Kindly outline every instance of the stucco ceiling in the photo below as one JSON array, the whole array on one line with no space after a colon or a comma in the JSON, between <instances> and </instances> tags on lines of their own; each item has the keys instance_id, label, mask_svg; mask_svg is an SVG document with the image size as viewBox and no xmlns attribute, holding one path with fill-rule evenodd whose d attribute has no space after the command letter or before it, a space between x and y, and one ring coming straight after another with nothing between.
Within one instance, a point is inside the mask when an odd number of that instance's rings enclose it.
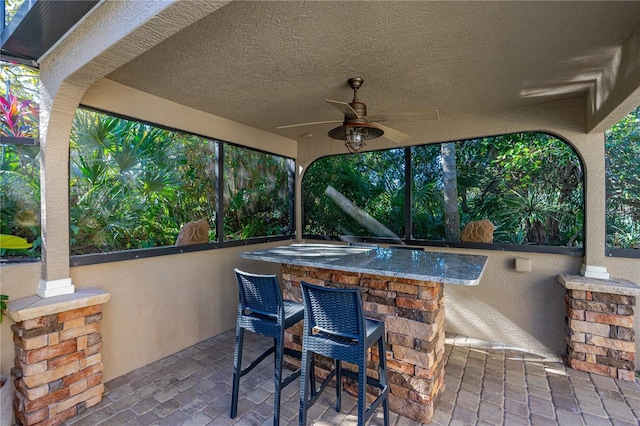
<instances>
[{"instance_id":1,"label":"stucco ceiling","mask_svg":"<svg viewBox=\"0 0 640 426\"><path fill-rule=\"evenodd\" d=\"M332 124L276 131L277 126L301 122L342 119L341 113L326 103L324 98L351 102L352 93L346 82L349 77L362 76L365 82L358 96L367 104L370 114L419 111L438 109L442 117L497 111L567 98L584 97L602 72L620 52L620 47L640 26L640 2L444 2L314 1L310 2L254 1L230 3L111 73L108 78L166 99L261 129L299 140L303 132L324 136ZM435 124L431 122L417 124L391 121L385 124L403 131L410 131L417 138Z\"/></svg>"}]
</instances>

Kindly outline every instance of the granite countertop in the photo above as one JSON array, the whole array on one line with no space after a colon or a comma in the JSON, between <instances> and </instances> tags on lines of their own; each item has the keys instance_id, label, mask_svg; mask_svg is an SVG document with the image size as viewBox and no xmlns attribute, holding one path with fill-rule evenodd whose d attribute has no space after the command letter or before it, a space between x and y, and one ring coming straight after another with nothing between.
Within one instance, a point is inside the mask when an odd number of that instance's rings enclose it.
<instances>
[{"instance_id":1,"label":"granite countertop","mask_svg":"<svg viewBox=\"0 0 640 426\"><path fill-rule=\"evenodd\" d=\"M388 248L379 248L326 244L292 244L292 245L241 253L240 256L247 259L286 264L377 275L468 286L478 285L483 273L487 260L487 256Z\"/></svg>"}]
</instances>

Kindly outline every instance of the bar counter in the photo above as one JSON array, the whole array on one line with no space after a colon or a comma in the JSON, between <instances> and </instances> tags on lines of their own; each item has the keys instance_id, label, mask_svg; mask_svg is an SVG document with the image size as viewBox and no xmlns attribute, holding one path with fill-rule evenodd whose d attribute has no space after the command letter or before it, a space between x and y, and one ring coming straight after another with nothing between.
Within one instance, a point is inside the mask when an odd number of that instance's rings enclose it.
<instances>
[{"instance_id":1,"label":"bar counter","mask_svg":"<svg viewBox=\"0 0 640 426\"><path fill-rule=\"evenodd\" d=\"M387 368L391 391L389 396L390 410L426 424L431 421L435 407L444 388L444 284L474 286L479 284L487 261L486 256L399 249L329 244L293 244L276 248L240 253L243 258L282 264L283 294L285 299L302 302L300 281L330 287L357 287L361 290L365 315L385 322ZM287 346L297 350L301 349L302 323L287 330ZM317 374L324 378L329 371L328 360L319 360ZM346 382L344 389L357 395L357 384ZM369 354L373 363L377 362L376 350Z\"/></svg>"}]
</instances>

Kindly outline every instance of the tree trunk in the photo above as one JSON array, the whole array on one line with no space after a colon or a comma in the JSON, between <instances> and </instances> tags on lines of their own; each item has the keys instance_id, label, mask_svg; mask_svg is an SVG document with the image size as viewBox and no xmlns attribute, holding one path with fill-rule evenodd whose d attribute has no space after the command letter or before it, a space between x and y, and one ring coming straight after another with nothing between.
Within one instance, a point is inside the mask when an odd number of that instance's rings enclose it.
<instances>
[{"instance_id":1,"label":"tree trunk","mask_svg":"<svg viewBox=\"0 0 640 426\"><path fill-rule=\"evenodd\" d=\"M460 241L460 218L458 206L457 174L456 159L456 150L455 143L451 142L441 144L441 151L443 170L443 185L444 197L445 223L446 241Z\"/></svg>"}]
</instances>

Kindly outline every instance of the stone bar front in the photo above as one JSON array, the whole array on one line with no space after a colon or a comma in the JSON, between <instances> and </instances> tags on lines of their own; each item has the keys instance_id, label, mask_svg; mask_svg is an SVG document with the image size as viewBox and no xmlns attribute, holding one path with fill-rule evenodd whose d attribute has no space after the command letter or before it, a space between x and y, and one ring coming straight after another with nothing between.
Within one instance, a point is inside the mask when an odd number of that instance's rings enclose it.
<instances>
[{"instance_id":1,"label":"stone bar front","mask_svg":"<svg viewBox=\"0 0 640 426\"><path fill-rule=\"evenodd\" d=\"M429 422L433 415L434 408L444 388L444 349L445 345L443 284L438 283L387 277L383 276L288 265L283 265L283 298L303 302L299 283L303 280L312 284L336 288L347 288L360 287L365 315L385 322L387 349L387 375L390 386L389 402L391 410L420 422ZM287 346L301 352L302 323L287 330ZM323 367L323 363L319 362L316 370L322 379L330 373L330 366ZM369 350L372 371L377 371L377 352ZM357 396L357 384L347 381L344 386L346 390Z\"/></svg>"},{"instance_id":2,"label":"stone bar front","mask_svg":"<svg viewBox=\"0 0 640 426\"><path fill-rule=\"evenodd\" d=\"M426 252L419 250L387 249L334 245L300 244L240 254L244 258L282 263L283 295L285 299L302 302L300 282L304 281L317 285L338 288L360 288L365 315L385 322L387 371L391 391L389 395L390 409L418 422L427 423L431 421L437 402L444 389L444 358L445 336L444 284L478 285L487 257ZM302 323L289 329L286 336L286 346L301 351ZM323 378L329 374L330 366L320 360L316 367L317 374ZM357 396L357 384L346 381L345 389ZM369 351L370 361L377 372L377 351ZM368 399L376 398L372 393Z\"/></svg>"},{"instance_id":3,"label":"stone bar front","mask_svg":"<svg viewBox=\"0 0 640 426\"><path fill-rule=\"evenodd\" d=\"M567 348L567 360L570 368L627 381L634 381L635 347L635 334L633 328L635 299L640 293L640 287L629 281L616 279L604 280L589 278L577 275L560 275L557 280L567 289L565 297L567 308L566 320L567 326L566 338Z\"/></svg>"},{"instance_id":4,"label":"stone bar front","mask_svg":"<svg viewBox=\"0 0 640 426\"><path fill-rule=\"evenodd\" d=\"M89 288L78 290L72 294L43 298L36 296L9 302L7 312L16 323L12 325L16 357L12 374L15 378L14 413L19 425L58 425L101 401L104 390L102 379L103 364L101 356L102 344L99 325L102 318L102 305L109 300L111 294L99 289Z\"/></svg>"}]
</instances>

